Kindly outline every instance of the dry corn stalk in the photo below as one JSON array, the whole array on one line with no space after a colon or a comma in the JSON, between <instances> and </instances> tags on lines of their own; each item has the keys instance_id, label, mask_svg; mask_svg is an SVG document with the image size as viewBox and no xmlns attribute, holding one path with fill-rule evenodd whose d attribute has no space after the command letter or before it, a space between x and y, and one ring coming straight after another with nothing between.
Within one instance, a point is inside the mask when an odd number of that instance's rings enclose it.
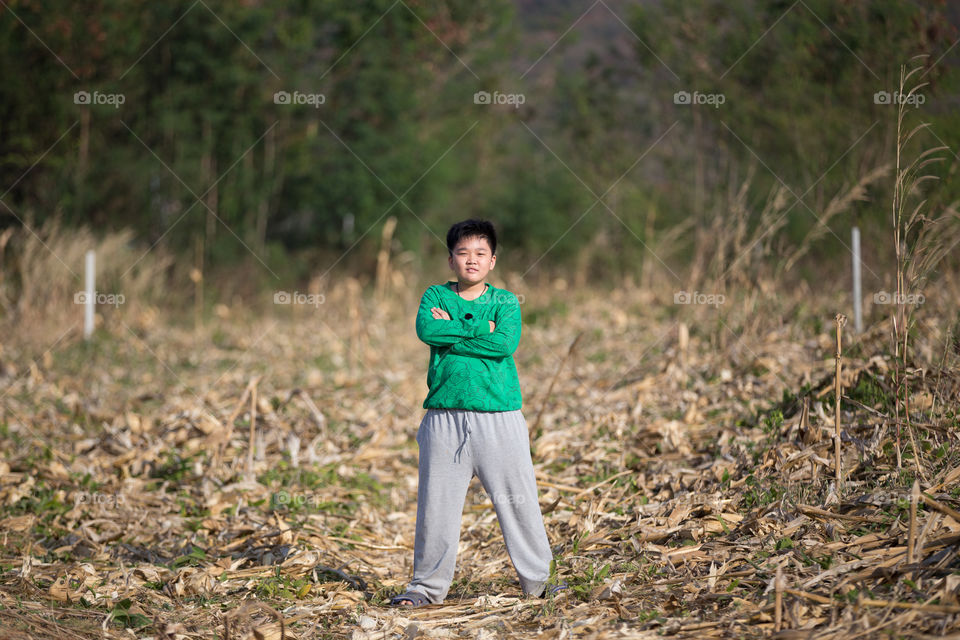
<instances>
[{"instance_id":1,"label":"dry corn stalk","mask_svg":"<svg viewBox=\"0 0 960 640\"><path fill-rule=\"evenodd\" d=\"M836 356L835 379L835 467L837 489L839 492L842 479L841 456L841 429L840 422L841 412L842 390L841 374L842 366L842 328L846 322L846 316L843 314L837 314L835 318L836 322Z\"/></svg>"}]
</instances>

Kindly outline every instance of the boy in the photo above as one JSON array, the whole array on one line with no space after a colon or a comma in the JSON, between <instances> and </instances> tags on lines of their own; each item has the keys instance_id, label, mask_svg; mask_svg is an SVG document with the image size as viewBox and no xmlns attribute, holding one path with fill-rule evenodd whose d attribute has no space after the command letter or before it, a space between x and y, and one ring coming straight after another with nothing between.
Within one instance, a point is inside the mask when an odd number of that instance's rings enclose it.
<instances>
[{"instance_id":1,"label":"boy","mask_svg":"<svg viewBox=\"0 0 960 640\"><path fill-rule=\"evenodd\" d=\"M521 410L522 400L513 354L521 337L521 312L516 295L484 282L496 263L496 231L490 222L470 219L453 225L447 233L448 263L457 280L429 287L422 297L416 321L417 336L431 347L427 380L429 390L422 407L428 410L421 422L416 436L420 454L413 579L404 593L391 599L391 605L417 606L444 601L453 578L465 496L472 477L476 474L493 503L509 555L524 593L539 596L545 592L552 556L538 501L538 492L529 449L528 429Z\"/></svg>"}]
</instances>

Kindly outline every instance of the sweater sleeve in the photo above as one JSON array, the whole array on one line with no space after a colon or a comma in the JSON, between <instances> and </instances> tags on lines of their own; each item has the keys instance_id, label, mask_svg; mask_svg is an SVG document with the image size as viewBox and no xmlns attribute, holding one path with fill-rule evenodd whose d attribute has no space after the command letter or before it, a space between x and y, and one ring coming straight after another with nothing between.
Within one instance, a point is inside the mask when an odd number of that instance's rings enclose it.
<instances>
[{"instance_id":1,"label":"sweater sleeve","mask_svg":"<svg viewBox=\"0 0 960 640\"><path fill-rule=\"evenodd\" d=\"M489 325L487 321L474 318L464 321L454 318L447 320L434 318L431 309L435 307L444 308L435 289L431 287L424 294L421 301L416 320L416 330L418 338L428 345L444 347L453 345L465 339L472 338L489 332Z\"/></svg>"},{"instance_id":2,"label":"sweater sleeve","mask_svg":"<svg viewBox=\"0 0 960 640\"><path fill-rule=\"evenodd\" d=\"M449 353L476 357L498 359L512 355L516 350L520 341L522 322L520 306L515 296L511 296L510 300L504 303L497 311L495 315L495 330L481 335L460 341L450 346Z\"/></svg>"}]
</instances>

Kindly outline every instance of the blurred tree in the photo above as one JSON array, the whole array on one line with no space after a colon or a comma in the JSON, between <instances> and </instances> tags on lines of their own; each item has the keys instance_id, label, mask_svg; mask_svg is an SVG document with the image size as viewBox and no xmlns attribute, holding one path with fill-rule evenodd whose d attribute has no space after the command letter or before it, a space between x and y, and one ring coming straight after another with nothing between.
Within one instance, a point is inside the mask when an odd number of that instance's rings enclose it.
<instances>
[{"instance_id":1,"label":"blurred tree","mask_svg":"<svg viewBox=\"0 0 960 640\"><path fill-rule=\"evenodd\" d=\"M891 156L893 108L873 101L877 91L892 91L901 64L916 53L930 54L923 116L947 145L960 144L960 112L952 107L957 81L948 51L957 38L955 9L943 2L914 3L880 0L782 2L677 0L630 5L612 0L587 11L576 3L494 0L336 2L170 2L9 0L0 11L0 225L58 215L68 223L133 227L148 246L159 241L191 257L195 239L202 238L209 266L258 259L265 277L284 269L304 272L286 253L303 249L322 254L310 270L357 262L370 267L384 220L397 215L396 247L440 254L449 222L475 214L494 219L520 271L564 263L600 276L635 269L650 233L693 219L705 225L719 215L752 166L758 170L749 197L757 203L782 179L816 213L837 193ZM726 101L717 108L674 104L675 91L722 93ZM479 90L524 94L523 106L475 104ZM816 219L799 204L789 215L793 241L807 233ZM887 206L860 206L865 222L885 230ZM945 182L934 195L935 204L954 200L959 187ZM878 184L869 195L885 203L887 184ZM102 99L74 102L77 91ZM292 96L289 104L274 102L275 94Z\"/></svg>"},{"instance_id":2,"label":"blurred tree","mask_svg":"<svg viewBox=\"0 0 960 640\"><path fill-rule=\"evenodd\" d=\"M895 107L887 103L899 76L899 67L915 55L928 54L925 97L921 119L933 122L935 132L952 146L960 142L956 109L950 108L957 86L956 70L942 57L958 39L950 7L944 2L906 3L895 0L857 0L841 3L824 0L761 2L754 0L666 0L660 3L635 7L630 23L644 44L637 44L637 54L644 67L645 86L658 91L658 117L665 123L679 120L682 129L676 143L663 145L669 180L664 186L672 195L676 206L704 220L723 208L729 191L739 188L752 164L758 171L750 193L756 209L780 181L792 189L791 200L803 198L789 213L787 232L795 243L818 222L811 211L821 216L830 199L874 168L892 160ZM885 230L893 173L867 191L875 204L860 208L866 225ZM717 106L676 104L671 93L722 94L725 101ZM937 199L942 202L956 199L960 185L942 184ZM820 255L833 255L839 245L829 239ZM838 233L845 238L852 216L847 216ZM940 145L940 140L927 136L926 146Z\"/></svg>"}]
</instances>

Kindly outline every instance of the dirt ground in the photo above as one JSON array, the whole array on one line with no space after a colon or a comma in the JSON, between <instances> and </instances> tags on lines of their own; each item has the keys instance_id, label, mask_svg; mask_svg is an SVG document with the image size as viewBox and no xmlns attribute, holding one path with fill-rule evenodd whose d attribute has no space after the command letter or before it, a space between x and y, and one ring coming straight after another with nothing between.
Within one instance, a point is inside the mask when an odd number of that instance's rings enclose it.
<instances>
[{"instance_id":1,"label":"dirt ground","mask_svg":"<svg viewBox=\"0 0 960 640\"><path fill-rule=\"evenodd\" d=\"M416 339L413 321L420 289L401 300L376 301L349 285L329 290L322 305L269 307L263 313L218 306L199 332L146 309L109 313L89 343L72 329L31 358L8 336L0 353L0 635L6 638L402 638L425 637L520 638L753 637L814 638L925 637L960 633L960 447L960 376L948 318L934 303L918 312L909 375L910 422L897 420L888 310L872 307L862 336L844 327L840 484L835 483L835 314L843 308L800 287L785 295L728 298L723 307L682 307L663 294L623 287L615 291L573 290L560 281L524 297L524 334L516 356L547 533L555 553L555 577L568 588L543 599L522 597L491 504L475 479L465 504L456 578L445 603L412 610L386 606L411 577L417 482L416 430L422 413L428 348Z\"/></svg>"}]
</instances>

